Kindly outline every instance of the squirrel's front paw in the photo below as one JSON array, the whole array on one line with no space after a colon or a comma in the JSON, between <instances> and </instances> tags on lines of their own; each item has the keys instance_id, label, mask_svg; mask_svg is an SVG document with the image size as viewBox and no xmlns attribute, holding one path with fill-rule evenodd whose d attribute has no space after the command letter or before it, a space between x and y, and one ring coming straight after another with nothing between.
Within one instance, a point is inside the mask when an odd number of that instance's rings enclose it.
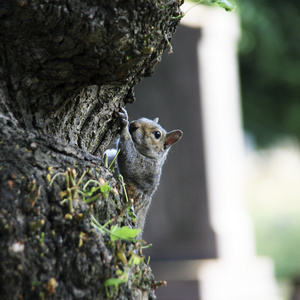
<instances>
[{"instance_id":1,"label":"squirrel's front paw","mask_svg":"<svg viewBox=\"0 0 300 300\"><path fill-rule=\"evenodd\" d=\"M126 108L121 108L121 112L118 112L118 116L119 116L122 122L122 124L125 128L125 126L127 127L129 123L128 116L128 114L126 110L124 109Z\"/></svg>"}]
</instances>

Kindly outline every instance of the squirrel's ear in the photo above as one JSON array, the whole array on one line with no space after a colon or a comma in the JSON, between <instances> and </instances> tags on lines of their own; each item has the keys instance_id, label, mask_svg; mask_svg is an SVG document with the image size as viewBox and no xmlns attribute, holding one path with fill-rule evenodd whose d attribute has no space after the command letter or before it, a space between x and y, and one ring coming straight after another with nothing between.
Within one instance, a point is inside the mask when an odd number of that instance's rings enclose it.
<instances>
[{"instance_id":1,"label":"squirrel's ear","mask_svg":"<svg viewBox=\"0 0 300 300\"><path fill-rule=\"evenodd\" d=\"M153 120L156 124L157 123L159 122L159 118L158 117Z\"/></svg>"},{"instance_id":2,"label":"squirrel's ear","mask_svg":"<svg viewBox=\"0 0 300 300\"><path fill-rule=\"evenodd\" d=\"M183 132L180 130L174 130L172 131L168 133L167 132L166 139L164 145L165 149L171 146L180 140L183 135Z\"/></svg>"}]
</instances>

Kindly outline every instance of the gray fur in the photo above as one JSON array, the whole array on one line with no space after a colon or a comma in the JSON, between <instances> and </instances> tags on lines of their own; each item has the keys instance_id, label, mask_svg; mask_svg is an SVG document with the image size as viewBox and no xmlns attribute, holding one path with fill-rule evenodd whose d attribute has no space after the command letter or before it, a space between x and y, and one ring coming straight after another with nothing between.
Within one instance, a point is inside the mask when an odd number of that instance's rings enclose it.
<instances>
[{"instance_id":1,"label":"gray fur","mask_svg":"<svg viewBox=\"0 0 300 300\"><path fill-rule=\"evenodd\" d=\"M132 122L128 128L128 116L126 110L124 109L119 115L122 120L122 126L120 134L120 138L118 146L121 150L117 158L119 170L124 179L129 197L133 200L137 221L136 227L142 229L138 237L141 238L146 216L148 210L154 193L159 185L162 169L164 163L171 145L179 141L182 136L182 132L178 130L168 133L157 123L158 119L151 120L144 118ZM156 135L161 137L157 139Z\"/></svg>"}]
</instances>

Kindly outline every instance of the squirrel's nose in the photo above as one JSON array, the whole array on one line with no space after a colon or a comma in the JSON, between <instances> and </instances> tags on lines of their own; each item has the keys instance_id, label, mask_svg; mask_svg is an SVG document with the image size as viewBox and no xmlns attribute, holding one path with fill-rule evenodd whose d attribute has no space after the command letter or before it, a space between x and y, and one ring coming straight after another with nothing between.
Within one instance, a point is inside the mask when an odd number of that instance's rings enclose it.
<instances>
[{"instance_id":1,"label":"squirrel's nose","mask_svg":"<svg viewBox=\"0 0 300 300\"><path fill-rule=\"evenodd\" d=\"M131 134L137 130L138 128L138 127L135 123L131 122L133 123L130 123L129 130L130 134Z\"/></svg>"}]
</instances>

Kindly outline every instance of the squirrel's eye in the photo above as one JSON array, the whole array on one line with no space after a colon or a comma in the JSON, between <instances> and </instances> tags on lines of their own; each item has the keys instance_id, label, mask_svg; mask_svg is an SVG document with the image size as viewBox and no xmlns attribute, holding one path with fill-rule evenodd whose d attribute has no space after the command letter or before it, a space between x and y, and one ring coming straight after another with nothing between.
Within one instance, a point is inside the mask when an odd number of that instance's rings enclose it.
<instances>
[{"instance_id":1,"label":"squirrel's eye","mask_svg":"<svg viewBox=\"0 0 300 300\"><path fill-rule=\"evenodd\" d=\"M161 132L159 131L154 131L153 133L156 139L159 139L161 136Z\"/></svg>"}]
</instances>

